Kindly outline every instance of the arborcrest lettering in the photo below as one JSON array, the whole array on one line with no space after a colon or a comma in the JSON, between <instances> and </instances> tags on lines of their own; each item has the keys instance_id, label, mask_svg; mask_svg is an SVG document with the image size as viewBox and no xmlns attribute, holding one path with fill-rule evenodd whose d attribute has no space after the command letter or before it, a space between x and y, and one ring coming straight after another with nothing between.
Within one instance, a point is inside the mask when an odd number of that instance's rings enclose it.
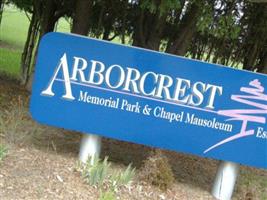
<instances>
[{"instance_id":1,"label":"arborcrest lettering","mask_svg":"<svg viewBox=\"0 0 267 200\"><path fill-rule=\"evenodd\" d=\"M128 66L123 67L118 64L113 64L109 65L98 60L90 60L80 57L68 57L65 52L60 59L50 80L47 87L40 93L43 95L50 96L54 96L53 87L55 81L61 81L66 91L62 94L62 98L66 100L75 100L72 90L72 84L79 84L94 85L122 91L140 95L164 100L182 104L186 104L191 106L202 107L208 109L214 109L214 107L216 97L221 96L223 92L223 87L199 81L195 82L184 78L171 76L150 71L142 72L135 68Z\"/></svg>"}]
</instances>

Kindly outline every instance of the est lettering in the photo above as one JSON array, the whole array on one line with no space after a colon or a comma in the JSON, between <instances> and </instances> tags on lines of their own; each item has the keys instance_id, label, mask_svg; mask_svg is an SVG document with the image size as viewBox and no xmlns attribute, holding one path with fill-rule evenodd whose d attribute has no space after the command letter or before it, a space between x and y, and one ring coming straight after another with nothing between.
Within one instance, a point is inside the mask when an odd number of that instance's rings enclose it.
<instances>
[{"instance_id":1,"label":"est lettering","mask_svg":"<svg viewBox=\"0 0 267 200\"><path fill-rule=\"evenodd\" d=\"M267 131L265 131L262 127L258 127L257 133L256 137L258 138L267 139Z\"/></svg>"}]
</instances>

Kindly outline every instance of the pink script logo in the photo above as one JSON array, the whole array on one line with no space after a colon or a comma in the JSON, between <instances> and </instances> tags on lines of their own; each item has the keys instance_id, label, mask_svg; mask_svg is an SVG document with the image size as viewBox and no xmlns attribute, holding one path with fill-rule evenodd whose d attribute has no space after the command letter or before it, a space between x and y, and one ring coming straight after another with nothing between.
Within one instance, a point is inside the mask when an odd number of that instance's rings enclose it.
<instances>
[{"instance_id":1,"label":"pink script logo","mask_svg":"<svg viewBox=\"0 0 267 200\"><path fill-rule=\"evenodd\" d=\"M204 153L206 153L213 149L218 147L229 142L245 137L254 135L255 134L255 130L247 130L247 128L248 122L252 122L265 124L266 122L266 116L261 116L261 114L267 114L267 104L259 103L258 103L252 100L258 100L262 101L267 102L267 94L264 94L264 88L259 81L260 80L255 79L249 83L250 87L241 87L240 91L246 93L245 95L232 95L231 98L233 100L254 107L254 109L238 109L224 110L220 110L218 111L218 115L226 116L231 117L225 121L241 121L242 123L241 129L239 133L223 140L212 146L204 151Z\"/></svg>"}]
</instances>

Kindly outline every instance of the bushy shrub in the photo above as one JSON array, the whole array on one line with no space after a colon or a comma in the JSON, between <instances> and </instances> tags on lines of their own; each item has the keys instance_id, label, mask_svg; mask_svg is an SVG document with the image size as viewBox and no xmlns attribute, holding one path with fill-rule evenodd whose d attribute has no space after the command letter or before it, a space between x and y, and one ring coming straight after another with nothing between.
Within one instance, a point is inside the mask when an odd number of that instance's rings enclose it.
<instances>
[{"instance_id":1,"label":"bushy shrub","mask_svg":"<svg viewBox=\"0 0 267 200\"><path fill-rule=\"evenodd\" d=\"M174 175L168 161L167 157L162 154L161 151L157 150L158 151L153 152L151 156L150 155L146 161L145 159L145 161L142 168L141 169L140 176L141 180L156 186L163 190L167 190L172 184L174 181Z\"/></svg>"}]
</instances>

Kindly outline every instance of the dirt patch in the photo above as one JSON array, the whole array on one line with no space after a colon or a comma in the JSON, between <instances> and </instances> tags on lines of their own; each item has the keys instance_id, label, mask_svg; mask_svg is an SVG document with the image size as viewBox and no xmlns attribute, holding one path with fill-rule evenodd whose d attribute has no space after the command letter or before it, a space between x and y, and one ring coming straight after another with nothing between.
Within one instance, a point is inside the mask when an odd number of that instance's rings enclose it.
<instances>
[{"instance_id":1,"label":"dirt patch","mask_svg":"<svg viewBox=\"0 0 267 200\"><path fill-rule=\"evenodd\" d=\"M21 47L15 46L0 40L0 48L8 49L12 51L17 51L21 49Z\"/></svg>"},{"instance_id":2,"label":"dirt patch","mask_svg":"<svg viewBox=\"0 0 267 200\"><path fill-rule=\"evenodd\" d=\"M90 187L82 182L78 174L74 172L75 160L73 156L64 156L49 152L45 152L32 148L10 148L8 157L5 160L0 169L0 177L1 175L0 184L0 199L97 199L97 192L91 187Z\"/></svg>"},{"instance_id":3,"label":"dirt patch","mask_svg":"<svg viewBox=\"0 0 267 200\"><path fill-rule=\"evenodd\" d=\"M24 89L21 87L18 80L14 78L9 76L2 73L2 75L0 72L0 106L1 112L6 109L8 109L12 108L11 104L17 104L19 100L19 99L26 103L23 105L26 105L28 101L29 97L29 93Z\"/></svg>"},{"instance_id":4,"label":"dirt patch","mask_svg":"<svg viewBox=\"0 0 267 200\"><path fill-rule=\"evenodd\" d=\"M101 192L98 188L86 184L81 177L79 173L75 170L80 138L80 134L60 129L52 128L35 123L31 118L28 112L29 93L24 90L16 81L0 77L0 113L2 116L2 124L0 128L0 142L6 145L9 150L7 157L0 164L0 199L94 199L98 199ZM163 192L157 188L139 180L138 175L140 169L144 161L153 149L145 146L104 138L101 158L108 156L113 165L118 168L124 168L131 162L137 169L137 175L131 186L127 187L123 187L116 193L117 199L135 199L168 200L175 199L179 200L188 199L213 199L209 192L211 188L218 163L218 161L191 156L168 151L162 151L168 158L175 176L175 184L165 192ZM242 167L233 199L253 199L264 200L267 196L267 174L266 170L259 170L254 168Z\"/></svg>"}]
</instances>

